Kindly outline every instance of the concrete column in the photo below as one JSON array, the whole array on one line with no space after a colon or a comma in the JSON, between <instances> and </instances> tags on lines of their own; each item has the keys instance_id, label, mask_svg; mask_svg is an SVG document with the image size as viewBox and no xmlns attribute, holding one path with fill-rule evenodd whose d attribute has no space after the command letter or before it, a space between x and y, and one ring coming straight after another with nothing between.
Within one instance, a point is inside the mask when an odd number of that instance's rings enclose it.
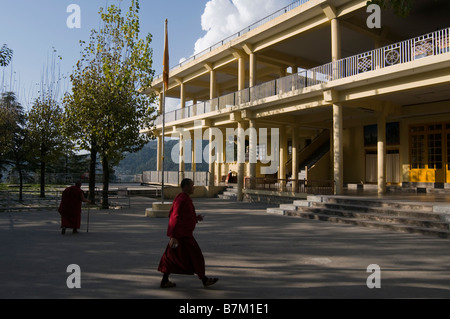
<instances>
[{"instance_id":1,"label":"concrete column","mask_svg":"<svg viewBox=\"0 0 450 319\"><path fill-rule=\"evenodd\" d=\"M196 172L196 160L195 145L196 147L195 137L193 137L191 141L191 168L192 172Z\"/></svg>"},{"instance_id":2,"label":"concrete column","mask_svg":"<svg viewBox=\"0 0 450 319\"><path fill-rule=\"evenodd\" d=\"M298 67L296 66L292 66L292 79L293 77L292 84L292 91L299 89L298 78Z\"/></svg>"},{"instance_id":3,"label":"concrete column","mask_svg":"<svg viewBox=\"0 0 450 319\"><path fill-rule=\"evenodd\" d=\"M228 175L229 171L229 163L227 163L226 158L226 152L227 152L226 148L227 144L226 129L222 129L222 131L223 137L222 142L224 146L222 156L222 162L223 160L222 169L222 176L224 176Z\"/></svg>"},{"instance_id":4,"label":"concrete column","mask_svg":"<svg viewBox=\"0 0 450 319\"><path fill-rule=\"evenodd\" d=\"M341 57L341 46L340 27L339 22L337 18L335 18L331 20L331 45L332 51L331 49L332 62L334 62L338 61ZM332 74L332 79L338 79L340 76L338 69L338 65L335 63L333 63Z\"/></svg>"},{"instance_id":5,"label":"concrete column","mask_svg":"<svg viewBox=\"0 0 450 319\"><path fill-rule=\"evenodd\" d=\"M186 104L185 86L185 85L182 81L180 84L180 98L181 108L185 108Z\"/></svg>"},{"instance_id":6,"label":"concrete column","mask_svg":"<svg viewBox=\"0 0 450 319\"><path fill-rule=\"evenodd\" d=\"M250 53L249 58L249 87L252 87L256 85L256 56L254 53Z\"/></svg>"},{"instance_id":7,"label":"concrete column","mask_svg":"<svg viewBox=\"0 0 450 319\"><path fill-rule=\"evenodd\" d=\"M334 165L334 172L335 190L335 194L339 195L343 194L343 145L342 141L343 133L343 112L341 104L333 104L333 143Z\"/></svg>"},{"instance_id":8,"label":"concrete column","mask_svg":"<svg viewBox=\"0 0 450 319\"><path fill-rule=\"evenodd\" d=\"M386 191L386 116L384 112L381 112L378 117L378 126L377 133L378 137L377 148L377 160L378 164L377 181L378 185L377 189L379 194L384 194Z\"/></svg>"},{"instance_id":9,"label":"concrete column","mask_svg":"<svg viewBox=\"0 0 450 319\"><path fill-rule=\"evenodd\" d=\"M237 75L238 81L238 91L244 90L245 88L245 61L246 55L244 51L238 50L234 50L233 48L232 52L233 56L237 59L238 65L238 77ZM242 99L239 95L237 103L241 103Z\"/></svg>"},{"instance_id":10,"label":"concrete column","mask_svg":"<svg viewBox=\"0 0 450 319\"><path fill-rule=\"evenodd\" d=\"M183 134L180 133L179 140L179 181L181 182L184 178L185 165L184 158L184 154L185 150L184 143Z\"/></svg>"},{"instance_id":11,"label":"concrete column","mask_svg":"<svg viewBox=\"0 0 450 319\"><path fill-rule=\"evenodd\" d=\"M249 138L249 175L252 180L250 187L254 188L255 182L254 178L256 178L256 155L257 141L256 126L256 122L254 119L250 119L252 120L249 120L249 127L250 131Z\"/></svg>"},{"instance_id":12,"label":"concrete column","mask_svg":"<svg viewBox=\"0 0 450 319\"><path fill-rule=\"evenodd\" d=\"M210 74L210 99L213 99L217 97L217 84L216 75L216 71L215 71L211 69Z\"/></svg>"},{"instance_id":13,"label":"concrete column","mask_svg":"<svg viewBox=\"0 0 450 319\"><path fill-rule=\"evenodd\" d=\"M284 180L286 179L286 172L287 150L287 136L284 127L281 127L279 132L280 132L279 156L279 173L278 178L282 180L280 183L280 191L285 191L286 183Z\"/></svg>"},{"instance_id":14,"label":"concrete column","mask_svg":"<svg viewBox=\"0 0 450 319\"><path fill-rule=\"evenodd\" d=\"M213 160L213 156L212 153L211 148L213 137L213 130L209 130L209 161L208 159L209 165L209 171L208 186L214 186L215 168L215 164Z\"/></svg>"},{"instance_id":15,"label":"concrete column","mask_svg":"<svg viewBox=\"0 0 450 319\"><path fill-rule=\"evenodd\" d=\"M339 22L337 18L335 18L331 20L331 39L332 43L331 47L332 51L331 53L332 57L332 61L336 61L340 59L341 57L341 41L340 30L340 26Z\"/></svg>"},{"instance_id":16,"label":"concrete column","mask_svg":"<svg viewBox=\"0 0 450 319\"><path fill-rule=\"evenodd\" d=\"M197 115L196 112L196 107L194 107L192 108L192 112L190 116L194 116ZM193 106L195 106L197 103L197 99L195 96L192 100Z\"/></svg>"},{"instance_id":17,"label":"concrete column","mask_svg":"<svg viewBox=\"0 0 450 319\"><path fill-rule=\"evenodd\" d=\"M218 146L221 142L222 144L223 148L217 147L216 150L216 161L215 174L217 174L217 179L216 177L217 185L219 185L222 181L222 176L224 175L223 171L224 167L224 159L225 147L223 143L223 134L221 129L222 136L222 140L221 141L217 140L216 143ZM215 137L218 138L218 136Z\"/></svg>"},{"instance_id":18,"label":"concrete column","mask_svg":"<svg viewBox=\"0 0 450 319\"><path fill-rule=\"evenodd\" d=\"M238 89L239 91L245 89L245 60L243 56L240 56L238 60Z\"/></svg>"},{"instance_id":19,"label":"concrete column","mask_svg":"<svg viewBox=\"0 0 450 319\"><path fill-rule=\"evenodd\" d=\"M298 170L299 166L298 159L298 128L296 127L292 127L292 179L294 180L292 183L293 188L294 192L297 189L298 185Z\"/></svg>"},{"instance_id":20,"label":"concrete column","mask_svg":"<svg viewBox=\"0 0 450 319\"><path fill-rule=\"evenodd\" d=\"M237 198L238 202L243 200L244 178L244 169L245 163L244 163L239 159L245 158L245 145L246 144L239 142L243 140L244 128L243 121L238 121L238 139L237 137L238 144L237 153L238 163L237 184L238 191Z\"/></svg>"}]
</instances>

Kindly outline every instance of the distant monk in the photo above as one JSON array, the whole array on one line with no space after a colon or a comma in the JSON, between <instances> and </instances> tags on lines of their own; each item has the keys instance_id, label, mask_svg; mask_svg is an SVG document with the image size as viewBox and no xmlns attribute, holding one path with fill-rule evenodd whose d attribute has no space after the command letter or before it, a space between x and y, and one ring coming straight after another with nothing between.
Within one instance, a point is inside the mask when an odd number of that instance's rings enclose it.
<instances>
[{"instance_id":1,"label":"distant monk","mask_svg":"<svg viewBox=\"0 0 450 319\"><path fill-rule=\"evenodd\" d=\"M77 234L80 227L81 219L81 208L82 202L90 202L90 200L85 199L83 191L81 189L81 182L77 181L75 185L67 188L63 191L62 195L62 199L58 211L61 216L61 225L62 231L60 232L64 235L67 227L73 229L73 234Z\"/></svg>"},{"instance_id":2,"label":"distant monk","mask_svg":"<svg viewBox=\"0 0 450 319\"><path fill-rule=\"evenodd\" d=\"M161 259L158 270L164 274L160 286L162 288L171 288L177 285L169 280L169 274L181 274L192 275L196 274L206 288L214 284L219 280L216 278L208 278L205 274L205 264L204 257L200 248L193 236L193 232L196 226L196 223L203 220L203 216L196 214L194 206L189 195L193 194L194 188L194 182L190 179L184 179L181 183L182 193L178 194L175 198L169 214L169 221L167 235L170 239L169 243Z\"/></svg>"}]
</instances>

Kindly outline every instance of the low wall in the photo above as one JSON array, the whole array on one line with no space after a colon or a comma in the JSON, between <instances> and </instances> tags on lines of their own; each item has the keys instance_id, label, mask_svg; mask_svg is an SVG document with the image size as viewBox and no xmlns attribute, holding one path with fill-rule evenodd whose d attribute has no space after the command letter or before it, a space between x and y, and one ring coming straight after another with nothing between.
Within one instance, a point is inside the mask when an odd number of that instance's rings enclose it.
<instances>
[{"instance_id":1,"label":"low wall","mask_svg":"<svg viewBox=\"0 0 450 319\"><path fill-rule=\"evenodd\" d=\"M277 191L257 190L246 189L242 192L244 192L244 199L248 201L255 202L263 202L277 204L282 204L287 203L292 204L294 200L303 200L307 198L307 194L302 193L282 192Z\"/></svg>"},{"instance_id":2,"label":"low wall","mask_svg":"<svg viewBox=\"0 0 450 319\"><path fill-rule=\"evenodd\" d=\"M191 195L192 198L211 198L215 197L218 193L226 189L226 187L224 186L195 186L194 189L194 194ZM170 187L164 189L164 195L165 199L174 199L181 191L180 187Z\"/></svg>"},{"instance_id":3,"label":"low wall","mask_svg":"<svg viewBox=\"0 0 450 319\"><path fill-rule=\"evenodd\" d=\"M189 178L193 180L195 185L200 186L206 186L208 183L208 178L209 172L194 172L186 171L183 172L184 178ZM137 177L138 180L143 183L162 183L162 171L144 171L142 175ZM180 172L176 171L164 171L164 180L166 184L170 184L179 185L181 182L181 176Z\"/></svg>"}]
</instances>

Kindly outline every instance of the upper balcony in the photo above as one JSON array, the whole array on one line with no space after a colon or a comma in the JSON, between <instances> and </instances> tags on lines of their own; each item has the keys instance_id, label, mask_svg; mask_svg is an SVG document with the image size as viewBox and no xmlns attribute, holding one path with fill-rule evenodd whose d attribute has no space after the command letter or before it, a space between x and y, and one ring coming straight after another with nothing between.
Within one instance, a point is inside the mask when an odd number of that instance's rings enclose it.
<instances>
[{"instance_id":1,"label":"upper balcony","mask_svg":"<svg viewBox=\"0 0 450 319\"><path fill-rule=\"evenodd\" d=\"M296 95L313 91L323 91L325 84L329 88L333 81L338 81L364 74L371 76L370 71L374 72L396 66L403 65L429 57L445 55L445 59L450 63L450 27L404 41L392 44L378 49L366 52L323 65L248 88L199 103L174 111L165 114L166 123L180 123L199 118L204 118L232 110L239 110L258 105L269 103L272 97L276 100L283 96ZM157 127L162 124L162 116L159 116L156 122Z\"/></svg>"}]
</instances>

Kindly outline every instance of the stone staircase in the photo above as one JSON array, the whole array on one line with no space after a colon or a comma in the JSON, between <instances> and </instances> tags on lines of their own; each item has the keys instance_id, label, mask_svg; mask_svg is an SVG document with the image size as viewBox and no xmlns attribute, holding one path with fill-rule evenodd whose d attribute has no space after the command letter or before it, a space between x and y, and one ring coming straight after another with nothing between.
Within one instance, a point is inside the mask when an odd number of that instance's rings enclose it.
<instances>
[{"instance_id":1,"label":"stone staircase","mask_svg":"<svg viewBox=\"0 0 450 319\"><path fill-rule=\"evenodd\" d=\"M290 204L281 204L279 208L268 208L267 213L276 214L340 223L344 223L359 226L378 228L387 230L435 236L442 238L450 238L449 224L450 218L450 206L434 205L428 201L423 203L351 197L327 196L308 196L307 200L297 200Z\"/></svg>"},{"instance_id":2,"label":"stone staircase","mask_svg":"<svg viewBox=\"0 0 450 319\"><path fill-rule=\"evenodd\" d=\"M233 186L235 185L231 186L227 186L227 188L222 192L217 195L217 197L223 199L236 201L237 199L237 194L238 190L237 186Z\"/></svg>"}]
</instances>

